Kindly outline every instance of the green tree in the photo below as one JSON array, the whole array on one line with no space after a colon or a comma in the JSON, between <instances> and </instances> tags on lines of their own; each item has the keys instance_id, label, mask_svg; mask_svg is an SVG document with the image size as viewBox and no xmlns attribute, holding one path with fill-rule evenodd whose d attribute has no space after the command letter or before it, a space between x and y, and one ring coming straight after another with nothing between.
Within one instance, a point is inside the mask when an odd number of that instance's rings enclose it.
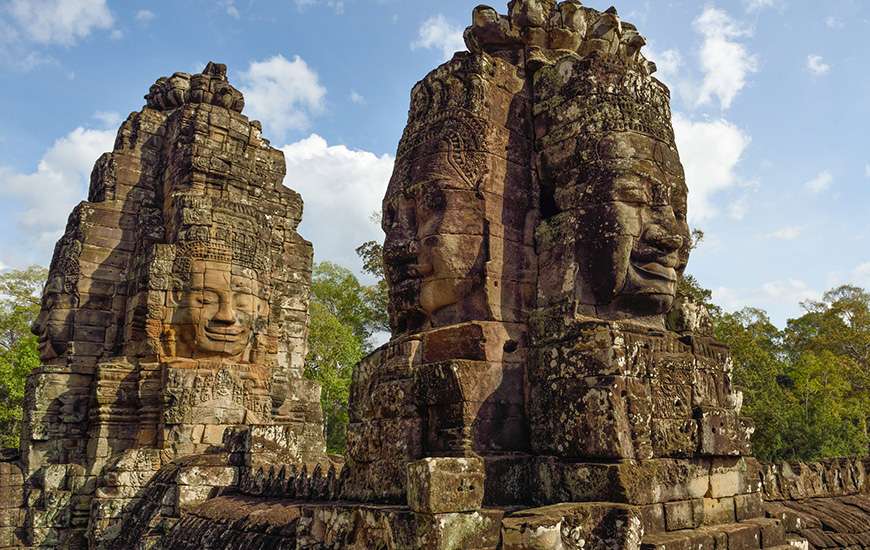
<instances>
[{"instance_id":1,"label":"green tree","mask_svg":"<svg viewBox=\"0 0 870 550\"><path fill-rule=\"evenodd\" d=\"M846 370L856 392L866 393L870 388L870 293L856 286L842 286L826 292L821 301L804 302L803 306L806 312L803 316L789 321L785 333L785 349L794 358L803 353L829 351L846 360L840 367Z\"/></svg>"},{"instance_id":2,"label":"green tree","mask_svg":"<svg viewBox=\"0 0 870 550\"><path fill-rule=\"evenodd\" d=\"M316 265L313 273L309 333L309 351L306 361L306 376L322 384L322 405L324 410L327 445L331 452L342 453L345 447L348 418L348 397L353 368L373 347L372 335L382 329L386 315L378 300L377 289L360 283L353 273L345 268L329 262L324 262Z\"/></svg>"},{"instance_id":3,"label":"green tree","mask_svg":"<svg viewBox=\"0 0 870 550\"><path fill-rule=\"evenodd\" d=\"M803 304L807 313L789 321L786 329L781 331L771 323L764 311L748 308L736 313L724 314L716 319L716 337L730 346L735 365L734 382L744 391L745 403L743 412L753 420L757 428L752 440L755 455L764 460L809 460L850 455L867 455L869 441L867 427L870 408L868 404L866 339L868 334L870 297L864 290L853 287L841 287L826 294L822 301Z\"/></svg>"},{"instance_id":4,"label":"green tree","mask_svg":"<svg viewBox=\"0 0 870 550\"><path fill-rule=\"evenodd\" d=\"M743 413L754 420L756 429L753 439L753 448L755 455L764 460L782 458L789 454L789 428L793 424L794 398L781 384L786 366L781 355L782 333L773 325L764 311L751 307L734 313L725 313L715 319L715 337L730 346L734 365L734 382L744 392L744 404Z\"/></svg>"},{"instance_id":5,"label":"green tree","mask_svg":"<svg viewBox=\"0 0 870 550\"><path fill-rule=\"evenodd\" d=\"M822 431L815 446L822 455L866 453L868 445L868 419L870 415L870 293L858 287L846 285L828 291L820 301L810 301L803 304L806 313L799 318L790 320L784 332L784 351L792 361L794 372L790 373L800 387L804 413L809 425Z\"/></svg>"},{"instance_id":6,"label":"green tree","mask_svg":"<svg viewBox=\"0 0 870 550\"><path fill-rule=\"evenodd\" d=\"M388 315L389 293L385 275L385 266L383 258L383 246L375 241L368 241L356 249L356 253L363 260L363 270L374 277L377 281L374 285L367 287L370 303L374 307L373 328L385 332L390 332Z\"/></svg>"},{"instance_id":7,"label":"green tree","mask_svg":"<svg viewBox=\"0 0 870 550\"><path fill-rule=\"evenodd\" d=\"M0 275L0 448L13 448L18 446L26 379L31 370L39 366L38 342L35 336L31 334L30 327L39 314L41 291L47 277L47 269L35 266L24 270L14 270Z\"/></svg>"}]
</instances>

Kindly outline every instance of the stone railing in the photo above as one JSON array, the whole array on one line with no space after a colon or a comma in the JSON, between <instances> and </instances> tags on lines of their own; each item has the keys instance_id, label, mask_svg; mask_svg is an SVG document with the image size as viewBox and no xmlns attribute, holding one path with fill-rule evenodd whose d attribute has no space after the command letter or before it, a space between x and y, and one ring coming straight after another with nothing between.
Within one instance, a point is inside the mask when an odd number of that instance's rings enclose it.
<instances>
[{"instance_id":1,"label":"stone railing","mask_svg":"<svg viewBox=\"0 0 870 550\"><path fill-rule=\"evenodd\" d=\"M243 470L240 480L238 491L243 495L295 499L309 501L332 501L340 498L344 469L342 464L325 462L299 466L294 464L262 466L255 470L249 469Z\"/></svg>"},{"instance_id":2,"label":"stone railing","mask_svg":"<svg viewBox=\"0 0 870 550\"><path fill-rule=\"evenodd\" d=\"M870 480L866 474L870 466L870 458L838 458L809 463L795 462L766 463L762 465L762 488L765 501L802 500L813 498L821 498L847 496L870 493Z\"/></svg>"}]
</instances>

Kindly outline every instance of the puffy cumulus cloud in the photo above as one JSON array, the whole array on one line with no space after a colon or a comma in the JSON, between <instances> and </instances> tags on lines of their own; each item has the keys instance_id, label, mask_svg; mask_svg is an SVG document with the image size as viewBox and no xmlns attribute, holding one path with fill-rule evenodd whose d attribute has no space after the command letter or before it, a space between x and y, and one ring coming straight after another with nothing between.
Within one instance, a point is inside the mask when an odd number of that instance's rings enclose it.
<instances>
[{"instance_id":1,"label":"puffy cumulus cloud","mask_svg":"<svg viewBox=\"0 0 870 550\"><path fill-rule=\"evenodd\" d=\"M369 240L383 241L383 233L371 220L372 212L380 212L382 199L393 168L394 160L390 155L377 155L370 152L350 149L344 145L329 145L325 139L315 133L306 138L283 147L287 165L286 185L302 194L305 202L305 210L300 232L305 238L313 242L317 261L329 260L346 266L362 266L355 252L356 247Z\"/></svg>"},{"instance_id":2,"label":"puffy cumulus cloud","mask_svg":"<svg viewBox=\"0 0 870 550\"><path fill-rule=\"evenodd\" d=\"M821 76L827 74L831 69L830 65L825 62L822 56L813 54L812 54L807 57L806 64L807 69L813 74L817 76Z\"/></svg>"},{"instance_id":3,"label":"puffy cumulus cloud","mask_svg":"<svg viewBox=\"0 0 870 550\"><path fill-rule=\"evenodd\" d=\"M11 19L30 41L40 44L57 44L70 46L91 34L94 30L109 29L114 25L114 19L105 0L11 0L4 8Z\"/></svg>"},{"instance_id":4,"label":"puffy cumulus cloud","mask_svg":"<svg viewBox=\"0 0 870 550\"><path fill-rule=\"evenodd\" d=\"M834 180L834 178L830 171L825 170L821 172L813 178L805 183L804 186L809 192L816 194L822 193L830 188Z\"/></svg>"},{"instance_id":5,"label":"puffy cumulus cloud","mask_svg":"<svg viewBox=\"0 0 870 550\"><path fill-rule=\"evenodd\" d=\"M327 90L321 85L317 73L297 54L291 62L280 54L265 60L252 62L247 70L240 74L241 90L245 96L247 115L262 121L266 130L266 136L278 140L284 139L289 130L305 130L309 125L310 115L323 111Z\"/></svg>"},{"instance_id":6,"label":"puffy cumulus cloud","mask_svg":"<svg viewBox=\"0 0 870 550\"><path fill-rule=\"evenodd\" d=\"M735 171L751 141L750 137L735 125L723 119L694 121L679 113L675 113L673 119L676 140L684 167L689 188L689 217L693 224L714 217L719 211L713 203L713 198L717 193L737 186L742 183Z\"/></svg>"},{"instance_id":7,"label":"puffy cumulus cloud","mask_svg":"<svg viewBox=\"0 0 870 550\"><path fill-rule=\"evenodd\" d=\"M723 10L708 5L694 23L695 29L704 38L699 53L700 64L704 75L695 97L695 106L710 104L715 97L723 110L730 107L738 93L746 86L748 75L758 70L758 60L738 39L751 35L749 30L743 27Z\"/></svg>"},{"instance_id":8,"label":"puffy cumulus cloud","mask_svg":"<svg viewBox=\"0 0 870 550\"><path fill-rule=\"evenodd\" d=\"M798 226L790 226L788 227L784 227L767 234L767 238L779 240L796 240L801 236L803 229Z\"/></svg>"},{"instance_id":9,"label":"puffy cumulus cloud","mask_svg":"<svg viewBox=\"0 0 870 550\"><path fill-rule=\"evenodd\" d=\"M439 14L424 21L418 31L418 38L411 45L411 49L431 49L440 50L442 58L446 60L451 58L456 51L465 51L466 47L463 39L464 27L451 24L443 15Z\"/></svg>"},{"instance_id":10,"label":"puffy cumulus cloud","mask_svg":"<svg viewBox=\"0 0 870 550\"><path fill-rule=\"evenodd\" d=\"M362 105L366 104L366 98L354 90L352 90L349 96L351 102L358 105Z\"/></svg>"},{"instance_id":11,"label":"puffy cumulus cloud","mask_svg":"<svg viewBox=\"0 0 870 550\"><path fill-rule=\"evenodd\" d=\"M55 142L43 155L34 171L27 173L18 172L7 167L0 167L0 196L14 204L13 210L20 213L15 220L28 235L35 236L36 245L50 251L51 244L63 230L67 217L73 206L86 197L89 178L94 163L101 154L112 150L115 138L115 130L96 130L79 127ZM35 243L20 239L20 247L27 247Z\"/></svg>"}]
</instances>

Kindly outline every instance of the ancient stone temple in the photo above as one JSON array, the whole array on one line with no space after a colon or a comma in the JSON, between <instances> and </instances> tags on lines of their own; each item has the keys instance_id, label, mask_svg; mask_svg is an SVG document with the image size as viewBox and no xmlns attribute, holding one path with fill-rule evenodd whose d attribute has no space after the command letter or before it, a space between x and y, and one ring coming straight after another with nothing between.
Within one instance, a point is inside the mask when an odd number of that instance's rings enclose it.
<instances>
[{"instance_id":1,"label":"ancient stone temple","mask_svg":"<svg viewBox=\"0 0 870 550\"><path fill-rule=\"evenodd\" d=\"M175 481L182 486L164 494L154 517L176 519L180 508L209 496L214 488L232 484L239 474L228 452L230 441L267 429L299 463L326 458L318 387L301 377L306 345L312 246L296 232L302 213L302 197L282 185L285 169L283 154L262 137L260 124L243 116L244 97L227 82L225 66L210 63L200 75L177 73L152 85L144 110L131 114L119 130L114 151L101 156L93 171L88 199L74 210L54 254L37 324L42 365L29 377L20 462L24 497L22 543L36 547L123 547L111 541L132 528L124 522L135 512L158 472L165 477L186 457L209 457Z\"/></svg>"},{"instance_id":2,"label":"ancient stone temple","mask_svg":"<svg viewBox=\"0 0 870 550\"><path fill-rule=\"evenodd\" d=\"M284 158L262 137L260 124L242 115L244 100L217 63L198 74L160 78L146 97L147 105L122 124L114 150L97 161L88 200L75 209L55 253L38 324L43 365L31 375L21 455L0 463L0 548L475 550L870 548L870 460L844 459L812 464L761 464L750 456L751 423L741 416L742 393L733 386L729 350L706 333L701 310L675 296L688 260L687 187L671 124L670 94L641 52L645 39L612 8L601 13L574 0L510 0L506 15L479 5L464 36L468 48L418 82L383 205L384 249L392 338L353 370L346 457L325 456L318 386L303 378L312 249L296 232L303 210L300 196L283 186Z\"/></svg>"}]
</instances>

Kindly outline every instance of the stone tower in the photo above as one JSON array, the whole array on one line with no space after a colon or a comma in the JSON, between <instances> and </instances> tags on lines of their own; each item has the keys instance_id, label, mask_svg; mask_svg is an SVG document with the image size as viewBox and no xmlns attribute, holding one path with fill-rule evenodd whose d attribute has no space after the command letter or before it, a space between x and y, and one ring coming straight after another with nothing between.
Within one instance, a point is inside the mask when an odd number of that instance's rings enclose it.
<instances>
[{"instance_id":1,"label":"stone tower","mask_svg":"<svg viewBox=\"0 0 870 550\"><path fill-rule=\"evenodd\" d=\"M559 536L568 549L570 535L551 532L554 525L575 522L578 529L614 537L627 547L643 535L734 522L759 515L761 498L755 462L746 460L752 428L740 415L741 395L732 386L729 351L709 337L686 330L685 323L666 325L689 254L690 238L686 217L687 185L672 131L669 90L652 76L656 67L639 53L645 39L612 8L600 13L576 1L512 0L506 16L487 6L476 7L465 37L469 52L459 53L414 87L407 125L384 202L385 258L394 339L358 366L352 390L345 497L407 504L419 512L461 512L475 506L543 506L571 502L613 503L531 510L522 519L504 520L501 543L510 548L537 548L530 539ZM523 539L531 546L507 546Z\"/></svg>"},{"instance_id":2,"label":"stone tower","mask_svg":"<svg viewBox=\"0 0 870 550\"><path fill-rule=\"evenodd\" d=\"M244 98L227 80L225 66L211 62L200 75L178 74L157 80L146 97L147 106L128 117L119 130L114 150L98 159L92 175L88 200L76 207L55 250L35 332L39 337L42 366L29 377L21 455L27 498L25 531L32 546L79 547L88 536L92 546L109 546L156 473L180 458L222 453L238 429L260 426L284 432L285 451L301 461L325 456L318 386L301 377L306 349L312 246L295 231L302 217L302 197L282 184L285 173L284 156L261 135L261 124L243 116Z\"/></svg>"}]
</instances>

